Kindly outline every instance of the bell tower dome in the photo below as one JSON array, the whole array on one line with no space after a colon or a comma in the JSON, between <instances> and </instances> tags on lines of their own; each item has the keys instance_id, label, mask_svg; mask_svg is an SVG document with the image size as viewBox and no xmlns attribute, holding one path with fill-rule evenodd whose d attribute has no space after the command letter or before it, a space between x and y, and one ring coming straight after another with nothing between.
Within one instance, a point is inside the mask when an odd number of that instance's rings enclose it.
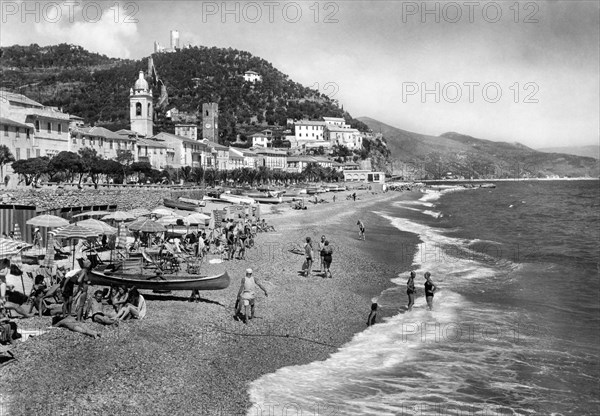
<instances>
[{"instance_id":1,"label":"bell tower dome","mask_svg":"<svg viewBox=\"0 0 600 416\"><path fill-rule=\"evenodd\" d=\"M152 91L149 87L148 83L145 79L143 71L140 71L138 78L135 83L133 89L130 89L130 129L145 137L149 137L153 135L153 114Z\"/></svg>"}]
</instances>

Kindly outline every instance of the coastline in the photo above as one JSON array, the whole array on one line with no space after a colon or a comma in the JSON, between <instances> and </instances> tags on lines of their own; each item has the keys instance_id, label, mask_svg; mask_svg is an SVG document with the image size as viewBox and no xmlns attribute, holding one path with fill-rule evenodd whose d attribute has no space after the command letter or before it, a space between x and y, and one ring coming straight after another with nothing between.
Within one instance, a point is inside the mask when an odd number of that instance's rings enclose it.
<instances>
[{"instance_id":1,"label":"coastline","mask_svg":"<svg viewBox=\"0 0 600 416\"><path fill-rule=\"evenodd\" d=\"M17 321L26 328L34 324L47 331L43 336L28 340L14 350L20 362L0 369L0 390L12 394L8 404L4 396L3 405L14 414L30 414L36 411L64 412L69 409L84 413L139 414L157 413L244 414L251 404L247 391L248 383L280 368L325 359L364 328L372 298L394 285L390 280L410 267L418 239L414 234L400 233L371 211L380 209L382 203L409 197L414 193L391 193L374 195L368 191L358 191L359 201L339 200L335 203L312 205L306 211L282 210L277 206L262 213L278 232L258 234L257 248L248 251L246 261L235 260L221 264L207 264L203 272L207 274L226 268L232 278L229 289L215 292L202 292L203 301L195 304L185 302L187 293L179 292L175 295L144 294L148 300L149 316L143 321L127 322L116 328L96 328L96 324L85 324L103 333L102 339L95 341L60 330L47 330L47 318ZM288 252L292 247L300 247L308 234L316 241L324 233L334 246L333 280L314 275L309 278L297 275L304 257ZM257 301L257 318L248 325L233 320L233 307L240 279L246 267L252 267L269 291L268 299L260 292ZM357 240L356 218L362 218L367 228L367 241ZM396 308L382 308L379 318L397 313ZM109 383L91 382L99 377ZM30 382L42 373L40 382ZM43 383L49 379L61 381L56 383Z\"/></svg>"}]
</instances>

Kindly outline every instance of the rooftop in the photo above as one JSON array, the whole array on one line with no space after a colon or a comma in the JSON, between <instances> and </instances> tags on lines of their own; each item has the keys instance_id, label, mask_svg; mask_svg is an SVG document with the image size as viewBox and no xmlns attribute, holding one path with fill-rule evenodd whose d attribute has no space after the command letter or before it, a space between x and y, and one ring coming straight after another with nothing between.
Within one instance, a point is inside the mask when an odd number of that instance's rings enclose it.
<instances>
[{"instance_id":1,"label":"rooftop","mask_svg":"<svg viewBox=\"0 0 600 416\"><path fill-rule=\"evenodd\" d=\"M4 90L0 90L0 100L5 100L12 104L23 105L33 107L43 108L43 105L35 101L30 99L22 94L14 93Z\"/></svg>"},{"instance_id":2,"label":"rooftop","mask_svg":"<svg viewBox=\"0 0 600 416\"><path fill-rule=\"evenodd\" d=\"M1 117L0 115L0 124L3 125L9 125L17 127L27 128L31 128L32 126L4 117Z\"/></svg>"},{"instance_id":3,"label":"rooftop","mask_svg":"<svg viewBox=\"0 0 600 416\"><path fill-rule=\"evenodd\" d=\"M73 129L71 133L86 135L84 136L104 137L102 138L121 140L128 139L117 133L111 131L103 127L99 127L95 126L96 127L81 127Z\"/></svg>"}]
</instances>

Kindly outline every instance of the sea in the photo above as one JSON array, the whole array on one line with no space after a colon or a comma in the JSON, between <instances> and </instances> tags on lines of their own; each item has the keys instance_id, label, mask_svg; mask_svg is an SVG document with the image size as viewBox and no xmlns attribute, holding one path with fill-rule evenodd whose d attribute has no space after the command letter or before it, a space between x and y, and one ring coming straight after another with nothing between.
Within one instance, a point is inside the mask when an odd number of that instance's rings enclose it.
<instances>
[{"instance_id":1,"label":"sea","mask_svg":"<svg viewBox=\"0 0 600 416\"><path fill-rule=\"evenodd\" d=\"M249 393L253 404L247 415L362 415L600 415L600 291L599 272L600 188L597 180L576 181L532 181L498 182L497 187L465 190L449 189L425 192L410 200L393 202L374 208L374 214L388 221L390 227L419 235L420 242L411 269L416 272L417 297L412 311L406 311L406 282L410 269L390 278L395 285L382 293L377 300L381 307L397 311L354 337L324 361L282 368L251 383ZM423 293L423 275L427 270L437 287L432 312L427 309Z\"/></svg>"}]
</instances>

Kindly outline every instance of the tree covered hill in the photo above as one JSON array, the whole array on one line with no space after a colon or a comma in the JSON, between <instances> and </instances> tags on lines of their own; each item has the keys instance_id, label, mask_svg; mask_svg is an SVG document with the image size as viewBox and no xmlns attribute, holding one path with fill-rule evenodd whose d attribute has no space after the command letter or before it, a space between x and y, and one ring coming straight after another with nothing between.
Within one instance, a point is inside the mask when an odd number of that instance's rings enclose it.
<instances>
[{"instance_id":1,"label":"tree covered hill","mask_svg":"<svg viewBox=\"0 0 600 416\"><path fill-rule=\"evenodd\" d=\"M155 122L157 130L173 131L173 124L164 117L165 109L176 108L180 111L195 114L204 102L219 102L220 142L235 141L237 134L250 134L269 126L285 127L288 118L297 119L305 118L318 119L323 116L344 117L352 126L364 131L368 129L366 125L352 117L327 96L293 81L266 61L247 52L229 48L194 47L173 53L153 54L154 64L160 78L168 88L169 104L158 113ZM78 46L62 44L43 48L36 45L3 47L0 62L1 87L27 96L44 104L60 107L63 111L83 117L87 122L113 129L126 128L129 124L129 90L137 78L137 71L148 69L148 59L134 60L115 59L89 52ZM262 82L252 83L244 82L243 75L246 70L257 71L262 77ZM153 91L157 102L161 89L156 86Z\"/></svg>"},{"instance_id":2,"label":"tree covered hill","mask_svg":"<svg viewBox=\"0 0 600 416\"><path fill-rule=\"evenodd\" d=\"M518 143L496 142L451 132L436 136L427 135L406 131L366 117L359 118L375 132L381 132L386 138L394 173L401 176L434 179L442 178L447 175L480 178L544 177L554 175L565 177L599 177L599 165L596 159L565 154L540 152Z\"/></svg>"}]
</instances>

